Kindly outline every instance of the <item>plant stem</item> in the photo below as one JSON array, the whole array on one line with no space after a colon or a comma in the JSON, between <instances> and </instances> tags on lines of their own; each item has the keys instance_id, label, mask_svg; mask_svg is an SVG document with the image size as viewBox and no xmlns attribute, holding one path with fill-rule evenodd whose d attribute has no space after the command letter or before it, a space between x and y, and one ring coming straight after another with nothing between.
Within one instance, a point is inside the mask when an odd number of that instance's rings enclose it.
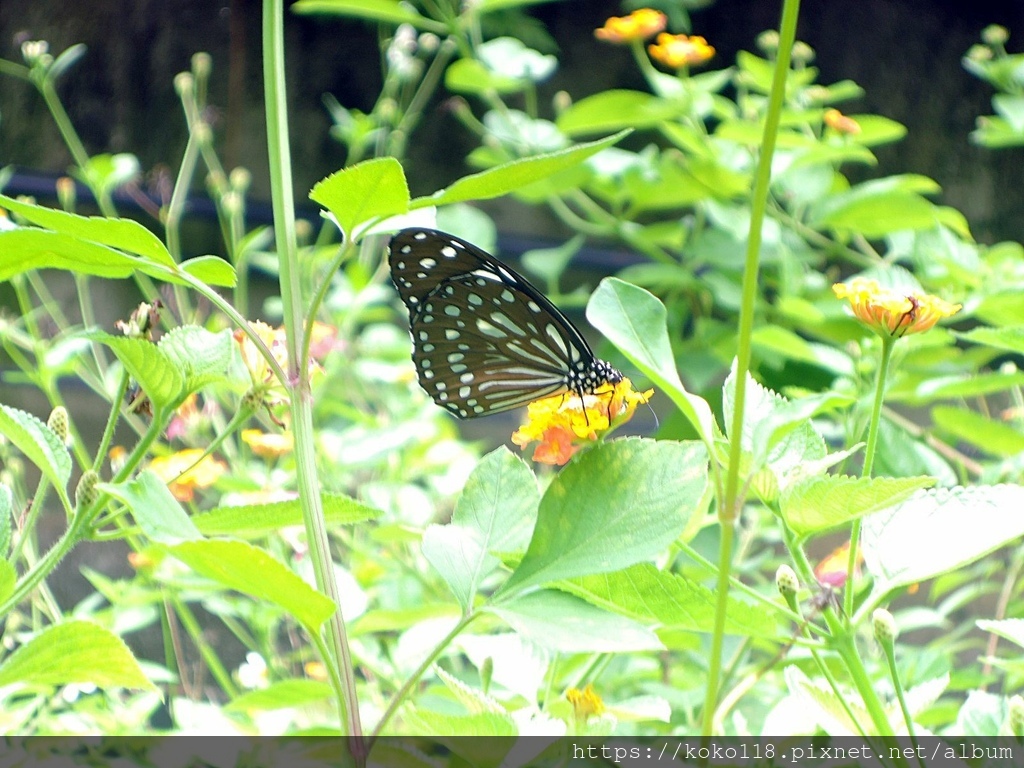
<instances>
[{"instance_id":1,"label":"plant stem","mask_svg":"<svg viewBox=\"0 0 1024 768\"><path fill-rule=\"evenodd\" d=\"M353 756L357 768L366 764L352 658L340 607L342 603L333 568L316 469L310 384L307 371L299 369L304 321L297 248L284 71L284 0L263 0L263 62L269 162L276 242L280 266L280 281L288 359L286 383L289 387L297 482L310 553L317 585L338 607L327 623L328 645L333 656L323 659L328 666L337 665L343 689L336 691L339 711L346 723L345 734L353 739Z\"/></svg>"},{"instance_id":2,"label":"plant stem","mask_svg":"<svg viewBox=\"0 0 1024 768\"><path fill-rule=\"evenodd\" d=\"M870 421L862 473L862 477L869 478L871 474L877 445L882 404L884 400L886 378L895 338L888 335L881 335L882 342L881 357L877 374L876 388ZM849 554L844 595L844 609L846 616L853 616L854 588L854 575L856 567L862 521L858 518L852 522Z\"/></svg>"},{"instance_id":3,"label":"plant stem","mask_svg":"<svg viewBox=\"0 0 1024 768\"><path fill-rule=\"evenodd\" d=\"M791 51L794 45L800 0L784 0L780 30L780 37L760 154L752 197L751 219L745 262L738 332L733 419L729 432L730 441L725 493L718 510L721 529L717 606L702 721L702 734L706 739L712 735L720 678L733 539L735 522L742 503L739 493L746 386L751 357L753 324L756 302L759 259L763 225L771 175L771 166L784 98Z\"/></svg>"}]
</instances>

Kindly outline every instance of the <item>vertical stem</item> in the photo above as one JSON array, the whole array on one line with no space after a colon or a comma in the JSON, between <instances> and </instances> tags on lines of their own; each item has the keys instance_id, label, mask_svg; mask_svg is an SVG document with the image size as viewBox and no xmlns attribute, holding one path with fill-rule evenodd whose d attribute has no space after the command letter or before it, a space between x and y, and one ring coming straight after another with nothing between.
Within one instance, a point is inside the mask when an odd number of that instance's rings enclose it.
<instances>
[{"instance_id":1,"label":"vertical stem","mask_svg":"<svg viewBox=\"0 0 1024 768\"><path fill-rule=\"evenodd\" d=\"M799 11L799 0L784 0L780 30L780 38L765 124L764 135L752 194L751 221L746 253L739 322L733 417L729 432L730 447L724 498L719 509L719 519L721 527L716 615L701 732L705 738L712 735L721 671L721 665L735 520L742 502L739 496L739 476L742 454L742 430L745 413L746 381L750 364L760 248L771 173L771 165L784 98L786 81Z\"/></svg>"},{"instance_id":2,"label":"vertical stem","mask_svg":"<svg viewBox=\"0 0 1024 768\"><path fill-rule=\"evenodd\" d=\"M298 262L284 75L284 0L263 0L263 30L264 80L269 160L276 244L278 253L288 360L285 383L289 387L298 489L317 586L339 607L327 623L327 646L334 657L323 661L338 670L342 690L337 691L339 711L346 722L346 734L353 739L353 756L358 768L366 764L352 659L340 608L341 600L334 573L315 464L312 399L307 372L299 367L304 357L300 342L305 326Z\"/></svg>"},{"instance_id":3,"label":"vertical stem","mask_svg":"<svg viewBox=\"0 0 1024 768\"><path fill-rule=\"evenodd\" d=\"M895 340L893 336L881 334L882 343L881 356L877 376L875 395L869 425L867 443L861 477L870 477L877 447L881 410L883 402L888 369ZM858 518L852 522L850 545L844 595L844 614L849 617L854 615L853 607L854 593L854 574L856 566L862 520Z\"/></svg>"}]
</instances>

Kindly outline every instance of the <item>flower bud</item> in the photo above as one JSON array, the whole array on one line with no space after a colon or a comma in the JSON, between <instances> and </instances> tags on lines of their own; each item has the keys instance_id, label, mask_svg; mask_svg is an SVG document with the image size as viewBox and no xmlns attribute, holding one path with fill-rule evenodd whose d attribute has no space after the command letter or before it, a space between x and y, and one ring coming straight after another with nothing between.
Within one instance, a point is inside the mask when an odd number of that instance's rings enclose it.
<instances>
[{"instance_id":1,"label":"flower bud","mask_svg":"<svg viewBox=\"0 0 1024 768\"><path fill-rule=\"evenodd\" d=\"M1002 46L1007 42L1009 34L1006 28L997 24L992 24L983 29L981 35L983 41L989 45L996 46Z\"/></svg>"},{"instance_id":2,"label":"flower bud","mask_svg":"<svg viewBox=\"0 0 1024 768\"><path fill-rule=\"evenodd\" d=\"M788 596L796 594L800 587L799 579L793 569L788 564L781 564L777 570L776 575L776 585L779 592L784 596Z\"/></svg>"},{"instance_id":3,"label":"flower bud","mask_svg":"<svg viewBox=\"0 0 1024 768\"><path fill-rule=\"evenodd\" d=\"M757 37L756 42L758 48L768 54L774 53L778 49L779 43L779 33L775 30L766 30Z\"/></svg>"},{"instance_id":4,"label":"flower bud","mask_svg":"<svg viewBox=\"0 0 1024 768\"><path fill-rule=\"evenodd\" d=\"M57 406L52 411L46 424L50 429L61 441L66 446L68 443L68 437L69 427L67 410L62 406Z\"/></svg>"},{"instance_id":5,"label":"flower bud","mask_svg":"<svg viewBox=\"0 0 1024 768\"><path fill-rule=\"evenodd\" d=\"M64 210L70 212L74 212L76 205L76 187L75 183L71 178L64 176L56 180L55 187L59 203Z\"/></svg>"},{"instance_id":6,"label":"flower bud","mask_svg":"<svg viewBox=\"0 0 1024 768\"><path fill-rule=\"evenodd\" d=\"M872 615L872 622L874 634L877 641L884 646L890 646L895 640L898 635L898 629L891 613L885 609L879 608L874 611Z\"/></svg>"},{"instance_id":7,"label":"flower bud","mask_svg":"<svg viewBox=\"0 0 1024 768\"><path fill-rule=\"evenodd\" d=\"M175 90L179 97L192 92L194 88L194 78L192 74L188 72L182 72L174 77L173 83Z\"/></svg>"},{"instance_id":8,"label":"flower bud","mask_svg":"<svg viewBox=\"0 0 1024 768\"><path fill-rule=\"evenodd\" d=\"M192 57L191 63L192 67L192 72L197 79L204 79L208 77L212 68L212 60L210 55L205 52L197 52Z\"/></svg>"},{"instance_id":9,"label":"flower bud","mask_svg":"<svg viewBox=\"0 0 1024 768\"><path fill-rule=\"evenodd\" d=\"M75 491L76 511L80 511L88 507L95 502L99 495L97 488L99 477L95 471L91 470L86 470L80 479Z\"/></svg>"},{"instance_id":10,"label":"flower bud","mask_svg":"<svg viewBox=\"0 0 1024 768\"><path fill-rule=\"evenodd\" d=\"M233 169L229 175L229 184L234 190L242 194L248 191L252 180L251 172L247 168L239 166Z\"/></svg>"}]
</instances>

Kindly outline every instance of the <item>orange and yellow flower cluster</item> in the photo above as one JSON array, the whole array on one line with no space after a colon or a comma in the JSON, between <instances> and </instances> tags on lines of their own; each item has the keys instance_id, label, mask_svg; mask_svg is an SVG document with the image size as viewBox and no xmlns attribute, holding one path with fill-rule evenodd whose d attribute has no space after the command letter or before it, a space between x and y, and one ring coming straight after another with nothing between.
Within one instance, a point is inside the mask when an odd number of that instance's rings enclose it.
<instances>
[{"instance_id":1,"label":"orange and yellow flower cluster","mask_svg":"<svg viewBox=\"0 0 1024 768\"><path fill-rule=\"evenodd\" d=\"M643 392L635 391L628 377L618 383L582 398L570 393L556 395L533 402L528 407L526 423L512 435L512 442L524 449L532 442L537 442L533 457L536 462L563 466L583 446L631 418L637 404L648 401L654 390Z\"/></svg>"},{"instance_id":2,"label":"orange and yellow flower cluster","mask_svg":"<svg viewBox=\"0 0 1024 768\"><path fill-rule=\"evenodd\" d=\"M854 316L880 334L898 337L930 330L940 319L950 317L961 309L961 304L952 304L936 296L917 291L882 287L876 279L855 276L849 282L833 284L833 290L839 299L848 299Z\"/></svg>"}]
</instances>

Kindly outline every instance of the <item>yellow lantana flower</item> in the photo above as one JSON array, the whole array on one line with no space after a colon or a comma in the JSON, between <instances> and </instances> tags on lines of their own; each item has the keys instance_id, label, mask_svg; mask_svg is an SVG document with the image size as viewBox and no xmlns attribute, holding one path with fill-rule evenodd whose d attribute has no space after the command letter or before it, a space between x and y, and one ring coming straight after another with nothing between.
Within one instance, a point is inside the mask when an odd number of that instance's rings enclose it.
<instances>
[{"instance_id":1,"label":"yellow lantana flower","mask_svg":"<svg viewBox=\"0 0 1024 768\"><path fill-rule=\"evenodd\" d=\"M666 25L666 15L659 11L646 8L637 10L625 17L611 17L607 19L603 27L596 29L594 34L598 39L614 43L624 43L646 39L655 34L664 30Z\"/></svg>"},{"instance_id":2,"label":"yellow lantana flower","mask_svg":"<svg viewBox=\"0 0 1024 768\"><path fill-rule=\"evenodd\" d=\"M536 462L562 466L585 444L596 440L600 435L630 419L638 403L647 402L654 390L643 392L635 391L629 378L623 378L618 384L607 386L582 398L571 393L555 395L530 403L527 410L527 422L512 435L512 442L524 449L532 442L539 442L532 457Z\"/></svg>"},{"instance_id":3,"label":"yellow lantana flower","mask_svg":"<svg viewBox=\"0 0 1024 768\"><path fill-rule=\"evenodd\" d=\"M832 108L825 111L823 118L824 124L838 133L850 135L855 135L861 133L861 126L855 119L845 115L836 109Z\"/></svg>"},{"instance_id":4,"label":"yellow lantana flower","mask_svg":"<svg viewBox=\"0 0 1024 768\"><path fill-rule=\"evenodd\" d=\"M716 50L701 36L673 35L666 33L660 33L657 38L656 43L648 46L648 50L652 58L669 67L677 69L706 62L714 56Z\"/></svg>"},{"instance_id":5,"label":"yellow lantana flower","mask_svg":"<svg viewBox=\"0 0 1024 768\"><path fill-rule=\"evenodd\" d=\"M881 287L876 279L861 277L855 277L846 282L834 284L833 289L837 297L849 299L853 315L880 334L899 337L929 330L941 319L952 316L963 307L959 304L952 304L938 297L918 291Z\"/></svg>"},{"instance_id":6,"label":"yellow lantana flower","mask_svg":"<svg viewBox=\"0 0 1024 768\"><path fill-rule=\"evenodd\" d=\"M171 455L153 458L148 468L164 481L176 499L185 502L192 502L196 488L206 488L212 486L228 468L226 464L210 455L204 455L204 449L194 448L180 451Z\"/></svg>"},{"instance_id":7,"label":"yellow lantana flower","mask_svg":"<svg viewBox=\"0 0 1024 768\"><path fill-rule=\"evenodd\" d=\"M599 716L605 712L604 702L594 689L592 684L588 684L582 691L575 688L568 689L565 695L568 701L572 704L576 720L584 722L591 716Z\"/></svg>"},{"instance_id":8,"label":"yellow lantana flower","mask_svg":"<svg viewBox=\"0 0 1024 768\"><path fill-rule=\"evenodd\" d=\"M278 433L266 433L258 429L246 429L241 432L241 438L250 448L254 454L262 458L277 458L292 451L293 446L292 432Z\"/></svg>"}]
</instances>

